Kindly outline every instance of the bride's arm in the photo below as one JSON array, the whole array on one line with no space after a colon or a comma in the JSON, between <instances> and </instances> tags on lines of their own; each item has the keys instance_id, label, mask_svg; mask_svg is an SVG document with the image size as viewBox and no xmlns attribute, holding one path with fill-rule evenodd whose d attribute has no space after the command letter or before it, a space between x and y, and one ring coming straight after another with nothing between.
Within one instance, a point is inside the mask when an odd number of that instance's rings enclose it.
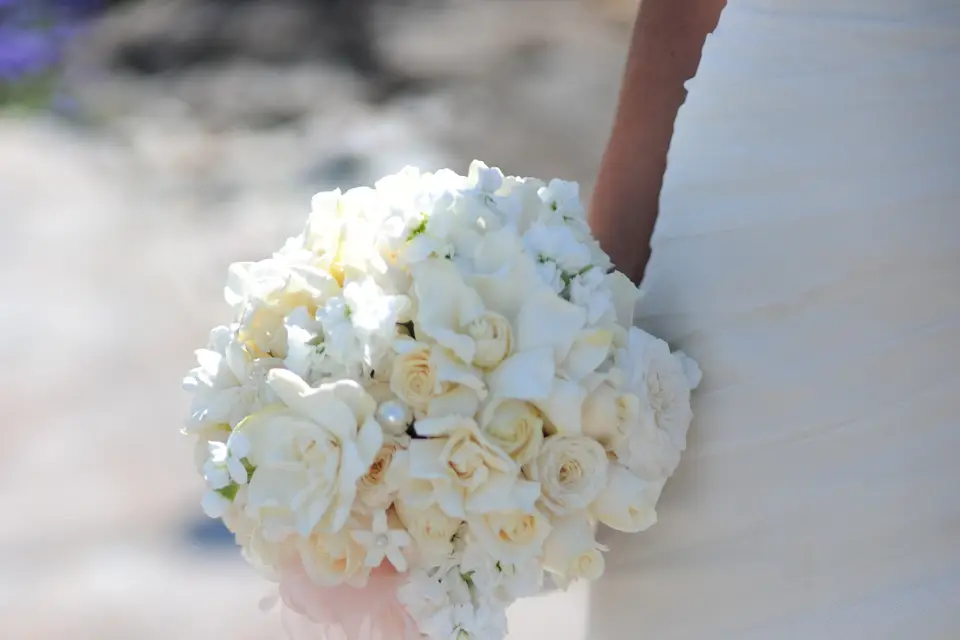
<instances>
[{"instance_id":1,"label":"bride's arm","mask_svg":"<svg viewBox=\"0 0 960 640\"><path fill-rule=\"evenodd\" d=\"M685 96L683 85L695 73L706 36L716 25L725 0L643 0L634 29L612 134L602 161L590 206L590 221L597 238L619 269L639 283L649 256L649 242L658 210L658 201L674 119Z\"/></svg>"}]
</instances>

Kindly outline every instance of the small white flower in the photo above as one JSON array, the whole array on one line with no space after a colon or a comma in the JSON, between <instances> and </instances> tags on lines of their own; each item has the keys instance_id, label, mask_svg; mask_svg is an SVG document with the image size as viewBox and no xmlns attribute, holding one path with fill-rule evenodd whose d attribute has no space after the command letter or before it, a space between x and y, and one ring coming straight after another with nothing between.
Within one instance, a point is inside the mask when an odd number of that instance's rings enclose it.
<instances>
[{"instance_id":1,"label":"small white flower","mask_svg":"<svg viewBox=\"0 0 960 640\"><path fill-rule=\"evenodd\" d=\"M329 365L330 360L325 353L323 326L305 307L299 307L290 313L284 320L287 339L287 355L284 361L284 366L311 384L318 382L331 373Z\"/></svg>"},{"instance_id":2,"label":"small white flower","mask_svg":"<svg viewBox=\"0 0 960 640\"><path fill-rule=\"evenodd\" d=\"M581 202L579 185L575 182L553 179L547 185L539 188L538 195L545 204L553 211L568 219L583 220L585 213Z\"/></svg>"},{"instance_id":3,"label":"small white flower","mask_svg":"<svg viewBox=\"0 0 960 640\"><path fill-rule=\"evenodd\" d=\"M411 536L403 529L390 529L386 511L379 511L374 513L370 530L351 530L351 537L364 548L366 554L364 562L367 567L378 567L385 558L400 572L406 572L408 564L402 550L411 543Z\"/></svg>"},{"instance_id":4,"label":"small white flower","mask_svg":"<svg viewBox=\"0 0 960 640\"><path fill-rule=\"evenodd\" d=\"M469 167L469 174L468 179L471 186L479 192L485 194L493 194L501 188L504 180L504 174L497 168L491 168L481 161L475 159Z\"/></svg>"},{"instance_id":5,"label":"small white flower","mask_svg":"<svg viewBox=\"0 0 960 640\"><path fill-rule=\"evenodd\" d=\"M606 285L604 274L599 268L591 267L579 272L568 279L568 288L570 301L586 310L589 324L597 323L604 317L615 318L615 311L612 293Z\"/></svg>"},{"instance_id":6,"label":"small white flower","mask_svg":"<svg viewBox=\"0 0 960 640\"><path fill-rule=\"evenodd\" d=\"M183 388L194 394L189 417L184 428L185 433L198 433L207 428L222 425L234 427L248 415L275 401L275 397L265 380L268 370L281 366L282 361L274 358L255 358L243 344L232 338L233 331L227 327L218 327L211 339L211 348L195 351L199 366L193 369L183 381Z\"/></svg>"},{"instance_id":7,"label":"small white flower","mask_svg":"<svg viewBox=\"0 0 960 640\"><path fill-rule=\"evenodd\" d=\"M273 357L283 359L286 355L287 339L283 320L295 309L302 306L312 311L340 293L339 283L331 273L308 265L285 264L275 259L269 259L256 263L235 263L229 267L228 283L225 293L226 300L233 306L238 317L238 340L257 357Z\"/></svg>"},{"instance_id":8,"label":"small white flower","mask_svg":"<svg viewBox=\"0 0 960 640\"><path fill-rule=\"evenodd\" d=\"M219 442L208 442L209 457L204 467L204 477L211 489L217 490L222 489L232 483L243 486L248 480L248 472L243 460L250 452L250 443L243 434L234 432L229 438L227 443Z\"/></svg>"},{"instance_id":9,"label":"small white flower","mask_svg":"<svg viewBox=\"0 0 960 640\"><path fill-rule=\"evenodd\" d=\"M232 501L217 491L213 490L204 493L201 503L202 509L207 516L214 519L221 518L225 515L232 505Z\"/></svg>"},{"instance_id":10,"label":"small white flower","mask_svg":"<svg viewBox=\"0 0 960 640\"><path fill-rule=\"evenodd\" d=\"M591 253L588 247L577 239L573 231L566 227L549 225L535 224L523 235L523 244L529 253L542 263L553 262L561 272L572 275L578 273L591 266Z\"/></svg>"},{"instance_id":11,"label":"small white flower","mask_svg":"<svg viewBox=\"0 0 960 640\"><path fill-rule=\"evenodd\" d=\"M533 596L539 592L543 584L543 568L538 554L512 563L491 555L489 551L472 536L468 536L466 545L460 557L460 565L462 573L469 574L472 582L479 592L504 602L511 602L519 598Z\"/></svg>"},{"instance_id":12,"label":"small white flower","mask_svg":"<svg viewBox=\"0 0 960 640\"><path fill-rule=\"evenodd\" d=\"M351 310L345 298L337 296L329 299L324 306L317 311L317 318L321 324L323 329L325 355L338 363L348 372L352 372L354 376L358 376L364 361L364 355L362 345L356 334L355 329L350 319Z\"/></svg>"},{"instance_id":13,"label":"small white flower","mask_svg":"<svg viewBox=\"0 0 960 640\"><path fill-rule=\"evenodd\" d=\"M370 369L379 368L382 357L390 350L397 335L396 325L410 307L410 300L407 296L387 294L372 277L366 277L361 280L347 283L344 288L343 297L350 310L349 316L355 336L361 346L363 361Z\"/></svg>"}]
</instances>

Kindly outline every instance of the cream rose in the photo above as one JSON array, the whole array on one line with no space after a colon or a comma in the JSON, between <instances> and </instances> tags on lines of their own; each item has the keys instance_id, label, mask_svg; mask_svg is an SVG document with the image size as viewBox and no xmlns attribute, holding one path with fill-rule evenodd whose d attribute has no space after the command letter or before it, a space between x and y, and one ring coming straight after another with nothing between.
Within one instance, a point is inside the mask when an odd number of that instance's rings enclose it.
<instances>
[{"instance_id":1,"label":"cream rose","mask_svg":"<svg viewBox=\"0 0 960 640\"><path fill-rule=\"evenodd\" d=\"M409 505L402 500L398 500L394 505L397 514L406 529L414 540L418 551L423 557L434 559L443 559L453 552L453 539L462 524L461 520L447 516L438 506L432 505L425 508L416 508Z\"/></svg>"},{"instance_id":2,"label":"cream rose","mask_svg":"<svg viewBox=\"0 0 960 640\"><path fill-rule=\"evenodd\" d=\"M355 502L358 482L369 470L383 442L382 430L374 418L375 403L359 384L351 381L340 381L311 388L300 378L288 370L274 369L268 376L268 383L284 404L254 414L240 424L236 429L250 441L248 459L255 469L250 478L247 491L246 515L258 521L267 539L280 540L293 532L306 537L315 531L331 533L339 531L344 525Z\"/></svg>"},{"instance_id":3,"label":"cream rose","mask_svg":"<svg viewBox=\"0 0 960 640\"><path fill-rule=\"evenodd\" d=\"M522 465L537 457L544 438L543 432L544 422L541 412L530 404L520 400L502 400L497 399L486 406L481 414L481 423L484 434L504 451L518 464Z\"/></svg>"},{"instance_id":4,"label":"cream rose","mask_svg":"<svg viewBox=\"0 0 960 640\"><path fill-rule=\"evenodd\" d=\"M366 474L359 480L358 493L359 500L368 508L383 510L387 509L393 501L393 497L397 489L387 482L388 472L399 447L396 443L386 443L379 450Z\"/></svg>"},{"instance_id":5,"label":"cream rose","mask_svg":"<svg viewBox=\"0 0 960 640\"><path fill-rule=\"evenodd\" d=\"M481 316L469 324L466 329L467 333L476 342L476 350L473 360L473 364L484 369L491 369L497 366L511 353L513 346L512 328L509 322L503 315L490 311L485 311Z\"/></svg>"},{"instance_id":6,"label":"cream rose","mask_svg":"<svg viewBox=\"0 0 960 640\"><path fill-rule=\"evenodd\" d=\"M608 462L606 452L598 442L586 437L557 435L546 438L538 456L527 468L532 480L541 483L542 501L553 514L562 515L587 508L605 487Z\"/></svg>"},{"instance_id":7,"label":"cream rose","mask_svg":"<svg viewBox=\"0 0 960 640\"><path fill-rule=\"evenodd\" d=\"M454 359L450 353L436 345L432 346L407 339L397 340L395 347L397 354L394 359L390 380L390 390L421 415L425 414L434 417L453 414L472 415L477 411L481 398L486 395L485 385L477 370Z\"/></svg>"},{"instance_id":8,"label":"cream rose","mask_svg":"<svg viewBox=\"0 0 960 640\"><path fill-rule=\"evenodd\" d=\"M549 520L540 510L533 509L529 511L512 510L504 512L499 511L469 516L467 520L470 532L481 546L497 560L509 563L519 563L541 554L543 544L552 529Z\"/></svg>"},{"instance_id":9,"label":"cream rose","mask_svg":"<svg viewBox=\"0 0 960 640\"><path fill-rule=\"evenodd\" d=\"M412 440L409 447L409 475L411 479L428 481L430 489L429 502L436 502L445 513L454 518L464 518L467 513L532 507L539 492L536 484L518 479L518 467L510 457L483 434L473 419L455 415L442 418L422 419L415 426L417 433L424 438ZM419 504L424 503L415 497L412 502Z\"/></svg>"},{"instance_id":10,"label":"cream rose","mask_svg":"<svg viewBox=\"0 0 960 640\"><path fill-rule=\"evenodd\" d=\"M596 580L604 573L605 564L602 552L607 549L595 541L593 529L586 513L568 517L554 519L551 533L544 542L543 557L544 568L553 574L559 586L564 587L572 581L577 579Z\"/></svg>"},{"instance_id":11,"label":"cream rose","mask_svg":"<svg viewBox=\"0 0 960 640\"><path fill-rule=\"evenodd\" d=\"M436 368L431 360L431 351L428 345L405 340L398 343L400 352L394 357L390 385L390 389L402 400L412 407L422 411L426 410L431 400L443 391L438 377Z\"/></svg>"},{"instance_id":12,"label":"cream rose","mask_svg":"<svg viewBox=\"0 0 960 640\"><path fill-rule=\"evenodd\" d=\"M304 569L313 582L322 587L331 587L346 583L352 586L363 586L369 574L369 568L365 566L366 549L353 539L350 530L346 529L336 533L315 533L308 537L298 539L297 548Z\"/></svg>"},{"instance_id":13,"label":"cream rose","mask_svg":"<svg viewBox=\"0 0 960 640\"><path fill-rule=\"evenodd\" d=\"M619 464L610 465L607 485L591 506L590 511L599 521L616 530L632 533L643 531L656 523L657 519L655 508L665 481L653 482L644 481Z\"/></svg>"}]
</instances>

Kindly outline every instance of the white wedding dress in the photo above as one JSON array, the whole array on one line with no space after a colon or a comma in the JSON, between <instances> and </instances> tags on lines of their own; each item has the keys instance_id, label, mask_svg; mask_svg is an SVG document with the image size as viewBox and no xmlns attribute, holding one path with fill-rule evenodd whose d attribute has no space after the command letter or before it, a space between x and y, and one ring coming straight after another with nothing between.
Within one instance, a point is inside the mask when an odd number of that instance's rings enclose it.
<instances>
[{"instance_id":1,"label":"white wedding dress","mask_svg":"<svg viewBox=\"0 0 960 640\"><path fill-rule=\"evenodd\" d=\"M641 535L608 535L607 573L586 598L575 592L547 596L536 606L559 615L590 600L589 620L550 639L629 640L960 640L960 0L731 0L708 44L676 124L640 312L640 325L697 358L704 372L685 458L662 494L658 524Z\"/></svg>"}]
</instances>

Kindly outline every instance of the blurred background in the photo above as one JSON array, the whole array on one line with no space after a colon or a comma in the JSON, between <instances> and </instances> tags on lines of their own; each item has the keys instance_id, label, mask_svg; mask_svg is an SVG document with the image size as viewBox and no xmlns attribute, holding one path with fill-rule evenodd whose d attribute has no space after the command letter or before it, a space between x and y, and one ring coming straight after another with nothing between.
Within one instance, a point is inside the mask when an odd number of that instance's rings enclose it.
<instances>
[{"instance_id":1,"label":"blurred background","mask_svg":"<svg viewBox=\"0 0 960 640\"><path fill-rule=\"evenodd\" d=\"M221 293L227 264L260 258L301 227L314 191L367 184L408 164L465 171L474 157L516 174L579 180L588 193L609 131L636 0L0 0L0 272L7 300L0 308L3 360L0 382L4 421L0 437L0 640L207 640L281 640L279 619L256 608L270 586L242 563L229 535L198 508L202 481L194 472L190 442L178 433L187 402L179 384L211 327L227 319ZM582 624L584 599L574 594L568 607L527 604L515 615L513 638L550 638L550 625Z\"/></svg>"}]
</instances>

